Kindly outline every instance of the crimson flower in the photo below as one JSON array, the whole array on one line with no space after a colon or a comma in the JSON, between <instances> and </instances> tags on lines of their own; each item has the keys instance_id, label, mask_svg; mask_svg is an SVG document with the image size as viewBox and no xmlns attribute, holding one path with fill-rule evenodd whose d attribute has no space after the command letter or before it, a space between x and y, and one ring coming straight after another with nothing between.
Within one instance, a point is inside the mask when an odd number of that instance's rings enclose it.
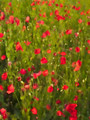
<instances>
[{"instance_id":1,"label":"crimson flower","mask_svg":"<svg viewBox=\"0 0 90 120\"><path fill-rule=\"evenodd\" d=\"M80 48L78 47L76 47L75 50L77 53L80 52Z\"/></svg>"},{"instance_id":2,"label":"crimson flower","mask_svg":"<svg viewBox=\"0 0 90 120\"><path fill-rule=\"evenodd\" d=\"M87 40L87 42L90 46L90 40Z\"/></svg>"},{"instance_id":3,"label":"crimson flower","mask_svg":"<svg viewBox=\"0 0 90 120\"><path fill-rule=\"evenodd\" d=\"M75 82L75 85L76 87L80 85L79 84L78 82Z\"/></svg>"},{"instance_id":4,"label":"crimson flower","mask_svg":"<svg viewBox=\"0 0 90 120\"><path fill-rule=\"evenodd\" d=\"M72 32L71 28L70 30L66 30L66 33L67 35L72 33Z\"/></svg>"},{"instance_id":5,"label":"crimson flower","mask_svg":"<svg viewBox=\"0 0 90 120\"><path fill-rule=\"evenodd\" d=\"M1 85L0 85L0 90L4 91L3 90L3 86Z\"/></svg>"},{"instance_id":6,"label":"crimson flower","mask_svg":"<svg viewBox=\"0 0 90 120\"><path fill-rule=\"evenodd\" d=\"M65 56L67 54L64 52L59 53L63 56Z\"/></svg>"},{"instance_id":7,"label":"crimson flower","mask_svg":"<svg viewBox=\"0 0 90 120\"><path fill-rule=\"evenodd\" d=\"M22 47L21 46L20 42L17 42L16 45L16 51L20 51L19 50L23 51Z\"/></svg>"},{"instance_id":8,"label":"crimson flower","mask_svg":"<svg viewBox=\"0 0 90 120\"><path fill-rule=\"evenodd\" d=\"M71 116L70 115L69 120L77 120L77 116L75 117Z\"/></svg>"},{"instance_id":9,"label":"crimson flower","mask_svg":"<svg viewBox=\"0 0 90 120\"><path fill-rule=\"evenodd\" d=\"M2 55L1 58L1 60L4 60L6 57L6 55Z\"/></svg>"},{"instance_id":10,"label":"crimson flower","mask_svg":"<svg viewBox=\"0 0 90 120\"><path fill-rule=\"evenodd\" d=\"M20 72L21 74L25 75L26 74L26 70L25 69L21 69Z\"/></svg>"},{"instance_id":11,"label":"crimson flower","mask_svg":"<svg viewBox=\"0 0 90 120\"><path fill-rule=\"evenodd\" d=\"M44 38L46 38L46 36L50 36L50 33L47 29L47 31L43 33L41 37Z\"/></svg>"},{"instance_id":12,"label":"crimson flower","mask_svg":"<svg viewBox=\"0 0 90 120\"><path fill-rule=\"evenodd\" d=\"M56 104L60 104L62 102L60 100L56 100Z\"/></svg>"},{"instance_id":13,"label":"crimson flower","mask_svg":"<svg viewBox=\"0 0 90 120\"><path fill-rule=\"evenodd\" d=\"M65 116L59 109L56 114L58 115L56 116L61 116L65 117Z\"/></svg>"},{"instance_id":14,"label":"crimson flower","mask_svg":"<svg viewBox=\"0 0 90 120\"><path fill-rule=\"evenodd\" d=\"M30 17L28 15L25 20L25 22L29 23Z\"/></svg>"},{"instance_id":15,"label":"crimson flower","mask_svg":"<svg viewBox=\"0 0 90 120\"><path fill-rule=\"evenodd\" d=\"M3 79L1 80L6 80L7 78L7 72L3 73L1 77Z\"/></svg>"},{"instance_id":16,"label":"crimson flower","mask_svg":"<svg viewBox=\"0 0 90 120\"><path fill-rule=\"evenodd\" d=\"M13 84L9 85L8 88L7 93L10 94L14 92L14 88Z\"/></svg>"},{"instance_id":17,"label":"crimson flower","mask_svg":"<svg viewBox=\"0 0 90 120\"><path fill-rule=\"evenodd\" d=\"M7 119L7 116L6 109L2 108L1 107L0 112L3 118L3 120Z\"/></svg>"},{"instance_id":18,"label":"crimson flower","mask_svg":"<svg viewBox=\"0 0 90 120\"><path fill-rule=\"evenodd\" d=\"M14 24L14 16L10 16L9 18L9 22L10 24Z\"/></svg>"},{"instance_id":19,"label":"crimson flower","mask_svg":"<svg viewBox=\"0 0 90 120\"><path fill-rule=\"evenodd\" d=\"M33 84L33 89L37 89L38 88L38 84L36 83Z\"/></svg>"},{"instance_id":20,"label":"crimson flower","mask_svg":"<svg viewBox=\"0 0 90 120\"><path fill-rule=\"evenodd\" d=\"M46 70L42 72L43 76L47 76L48 74L48 70Z\"/></svg>"},{"instance_id":21,"label":"crimson flower","mask_svg":"<svg viewBox=\"0 0 90 120\"><path fill-rule=\"evenodd\" d=\"M3 33L0 33L0 38L1 38L5 35Z\"/></svg>"},{"instance_id":22,"label":"crimson flower","mask_svg":"<svg viewBox=\"0 0 90 120\"><path fill-rule=\"evenodd\" d=\"M68 88L68 86L67 85L63 85L62 89L65 90L69 89Z\"/></svg>"},{"instance_id":23,"label":"crimson flower","mask_svg":"<svg viewBox=\"0 0 90 120\"><path fill-rule=\"evenodd\" d=\"M51 86L49 86L47 90L48 94L49 93L53 92L53 87Z\"/></svg>"},{"instance_id":24,"label":"crimson flower","mask_svg":"<svg viewBox=\"0 0 90 120\"><path fill-rule=\"evenodd\" d=\"M46 106L47 111L48 110L52 109L51 108L51 107L48 103Z\"/></svg>"},{"instance_id":25,"label":"crimson flower","mask_svg":"<svg viewBox=\"0 0 90 120\"><path fill-rule=\"evenodd\" d=\"M2 108L0 110L1 115L4 115L6 113L6 109Z\"/></svg>"},{"instance_id":26,"label":"crimson flower","mask_svg":"<svg viewBox=\"0 0 90 120\"><path fill-rule=\"evenodd\" d=\"M38 48L39 49L35 49L34 53L37 54L41 53L40 52L40 49Z\"/></svg>"},{"instance_id":27,"label":"crimson flower","mask_svg":"<svg viewBox=\"0 0 90 120\"><path fill-rule=\"evenodd\" d=\"M79 24L82 23L82 19L79 19L78 22Z\"/></svg>"},{"instance_id":28,"label":"crimson flower","mask_svg":"<svg viewBox=\"0 0 90 120\"><path fill-rule=\"evenodd\" d=\"M46 58L44 56L41 60L41 64L46 64L48 62Z\"/></svg>"},{"instance_id":29,"label":"crimson flower","mask_svg":"<svg viewBox=\"0 0 90 120\"><path fill-rule=\"evenodd\" d=\"M40 71L37 73L33 73L33 76L35 80L38 76L40 76L42 72Z\"/></svg>"},{"instance_id":30,"label":"crimson flower","mask_svg":"<svg viewBox=\"0 0 90 120\"><path fill-rule=\"evenodd\" d=\"M15 18L16 25L19 26L20 22L21 21L17 18Z\"/></svg>"},{"instance_id":31,"label":"crimson flower","mask_svg":"<svg viewBox=\"0 0 90 120\"><path fill-rule=\"evenodd\" d=\"M66 64L66 58L62 56L60 59L60 64L62 65Z\"/></svg>"},{"instance_id":32,"label":"crimson flower","mask_svg":"<svg viewBox=\"0 0 90 120\"><path fill-rule=\"evenodd\" d=\"M0 20L4 20L5 19L5 15L4 12L1 12L0 15Z\"/></svg>"},{"instance_id":33,"label":"crimson flower","mask_svg":"<svg viewBox=\"0 0 90 120\"><path fill-rule=\"evenodd\" d=\"M77 101L78 100L78 96L77 95L74 97L74 101Z\"/></svg>"},{"instance_id":34,"label":"crimson flower","mask_svg":"<svg viewBox=\"0 0 90 120\"><path fill-rule=\"evenodd\" d=\"M32 43L28 41L24 41L24 43L28 46Z\"/></svg>"},{"instance_id":35,"label":"crimson flower","mask_svg":"<svg viewBox=\"0 0 90 120\"><path fill-rule=\"evenodd\" d=\"M37 110L34 106L31 110L32 114L36 115L37 114Z\"/></svg>"}]
</instances>

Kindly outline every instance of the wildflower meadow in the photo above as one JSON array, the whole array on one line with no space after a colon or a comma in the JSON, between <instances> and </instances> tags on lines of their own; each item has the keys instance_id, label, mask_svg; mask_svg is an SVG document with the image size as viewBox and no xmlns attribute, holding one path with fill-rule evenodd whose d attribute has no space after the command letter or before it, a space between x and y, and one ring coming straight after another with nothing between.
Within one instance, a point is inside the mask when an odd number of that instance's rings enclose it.
<instances>
[{"instance_id":1,"label":"wildflower meadow","mask_svg":"<svg viewBox=\"0 0 90 120\"><path fill-rule=\"evenodd\" d=\"M0 120L90 120L90 0L29 0L0 0Z\"/></svg>"}]
</instances>

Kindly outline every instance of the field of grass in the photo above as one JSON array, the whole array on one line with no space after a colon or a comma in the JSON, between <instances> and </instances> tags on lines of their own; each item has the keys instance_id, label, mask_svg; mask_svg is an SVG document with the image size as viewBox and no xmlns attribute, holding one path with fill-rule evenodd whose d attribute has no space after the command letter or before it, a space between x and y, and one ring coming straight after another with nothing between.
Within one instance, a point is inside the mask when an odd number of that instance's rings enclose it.
<instances>
[{"instance_id":1,"label":"field of grass","mask_svg":"<svg viewBox=\"0 0 90 120\"><path fill-rule=\"evenodd\" d=\"M90 120L90 1L78 0L44 0L0 0L0 120Z\"/></svg>"}]
</instances>

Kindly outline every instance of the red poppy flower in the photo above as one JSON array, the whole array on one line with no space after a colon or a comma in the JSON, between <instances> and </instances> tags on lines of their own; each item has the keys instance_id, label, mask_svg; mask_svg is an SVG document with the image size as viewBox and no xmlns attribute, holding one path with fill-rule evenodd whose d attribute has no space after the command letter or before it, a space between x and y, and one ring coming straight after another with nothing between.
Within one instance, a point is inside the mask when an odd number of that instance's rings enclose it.
<instances>
[{"instance_id":1,"label":"red poppy flower","mask_svg":"<svg viewBox=\"0 0 90 120\"><path fill-rule=\"evenodd\" d=\"M43 33L41 37L44 38L46 38L46 36L50 36L50 33L47 29L47 31Z\"/></svg>"},{"instance_id":2,"label":"red poppy flower","mask_svg":"<svg viewBox=\"0 0 90 120\"><path fill-rule=\"evenodd\" d=\"M4 12L1 12L0 15L1 13L0 18L0 20L4 20L5 19L5 15Z\"/></svg>"},{"instance_id":3,"label":"red poppy flower","mask_svg":"<svg viewBox=\"0 0 90 120\"><path fill-rule=\"evenodd\" d=\"M70 51L72 51L72 48L69 48Z\"/></svg>"},{"instance_id":4,"label":"red poppy flower","mask_svg":"<svg viewBox=\"0 0 90 120\"><path fill-rule=\"evenodd\" d=\"M3 33L0 33L0 38L1 38L5 35Z\"/></svg>"},{"instance_id":5,"label":"red poppy flower","mask_svg":"<svg viewBox=\"0 0 90 120\"><path fill-rule=\"evenodd\" d=\"M60 64L62 65L66 64L66 58L62 56L60 59Z\"/></svg>"},{"instance_id":6,"label":"red poppy flower","mask_svg":"<svg viewBox=\"0 0 90 120\"><path fill-rule=\"evenodd\" d=\"M87 53L90 54L90 50L88 50Z\"/></svg>"},{"instance_id":7,"label":"red poppy flower","mask_svg":"<svg viewBox=\"0 0 90 120\"><path fill-rule=\"evenodd\" d=\"M28 15L25 20L25 22L29 23L30 17Z\"/></svg>"},{"instance_id":8,"label":"red poppy flower","mask_svg":"<svg viewBox=\"0 0 90 120\"><path fill-rule=\"evenodd\" d=\"M71 28L70 30L66 30L66 33L67 35L72 33L72 32Z\"/></svg>"},{"instance_id":9,"label":"red poppy flower","mask_svg":"<svg viewBox=\"0 0 90 120\"><path fill-rule=\"evenodd\" d=\"M77 117L70 116L69 119L70 120L77 120Z\"/></svg>"},{"instance_id":10,"label":"red poppy flower","mask_svg":"<svg viewBox=\"0 0 90 120\"><path fill-rule=\"evenodd\" d=\"M34 96L33 98L38 101L39 101L39 98L38 98Z\"/></svg>"},{"instance_id":11,"label":"red poppy flower","mask_svg":"<svg viewBox=\"0 0 90 120\"><path fill-rule=\"evenodd\" d=\"M75 96L74 99L74 101L77 101L78 100L78 96Z\"/></svg>"},{"instance_id":12,"label":"red poppy flower","mask_svg":"<svg viewBox=\"0 0 90 120\"><path fill-rule=\"evenodd\" d=\"M26 30L26 26L24 24L22 31L25 31Z\"/></svg>"},{"instance_id":13,"label":"red poppy flower","mask_svg":"<svg viewBox=\"0 0 90 120\"><path fill-rule=\"evenodd\" d=\"M41 64L46 64L48 62L46 58L44 56L41 60Z\"/></svg>"},{"instance_id":14,"label":"red poppy flower","mask_svg":"<svg viewBox=\"0 0 90 120\"><path fill-rule=\"evenodd\" d=\"M69 89L68 88L68 86L67 85L63 85L62 89L65 90Z\"/></svg>"},{"instance_id":15,"label":"red poppy flower","mask_svg":"<svg viewBox=\"0 0 90 120\"><path fill-rule=\"evenodd\" d=\"M37 89L38 88L38 84L36 83L33 84L33 89Z\"/></svg>"},{"instance_id":16,"label":"red poppy flower","mask_svg":"<svg viewBox=\"0 0 90 120\"><path fill-rule=\"evenodd\" d=\"M32 43L28 41L24 41L24 43L28 46Z\"/></svg>"},{"instance_id":17,"label":"red poppy flower","mask_svg":"<svg viewBox=\"0 0 90 120\"><path fill-rule=\"evenodd\" d=\"M1 58L1 60L4 60L6 57L6 55L2 55Z\"/></svg>"},{"instance_id":18,"label":"red poppy flower","mask_svg":"<svg viewBox=\"0 0 90 120\"><path fill-rule=\"evenodd\" d=\"M7 78L7 72L3 73L1 77L3 79L1 80L6 80Z\"/></svg>"},{"instance_id":19,"label":"red poppy flower","mask_svg":"<svg viewBox=\"0 0 90 120\"><path fill-rule=\"evenodd\" d=\"M47 76L48 74L48 70L46 70L42 72L43 76Z\"/></svg>"},{"instance_id":20,"label":"red poppy flower","mask_svg":"<svg viewBox=\"0 0 90 120\"><path fill-rule=\"evenodd\" d=\"M46 17L46 12L44 12L43 15L43 17Z\"/></svg>"},{"instance_id":21,"label":"red poppy flower","mask_svg":"<svg viewBox=\"0 0 90 120\"><path fill-rule=\"evenodd\" d=\"M9 23L12 24L14 23L14 16L10 16L9 19Z\"/></svg>"},{"instance_id":22,"label":"red poppy flower","mask_svg":"<svg viewBox=\"0 0 90 120\"><path fill-rule=\"evenodd\" d=\"M46 36L46 33L43 33L41 37L44 38L46 38L47 34Z\"/></svg>"},{"instance_id":23,"label":"red poppy flower","mask_svg":"<svg viewBox=\"0 0 90 120\"><path fill-rule=\"evenodd\" d=\"M42 72L40 71L37 73L33 73L33 76L35 80L38 76L40 76Z\"/></svg>"},{"instance_id":24,"label":"red poppy flower","mask_svg":"<svg viewBox=\"0 0 90 120\"><path fill-rule=\"evenodd\" d=\"M46 106L47 111L48 110L52 109L51 108L51 107L48 103Z\"/></svg>"},{"instance_id":25,"label":"red poppy flower","mask_svg":"<svg viewBox=\"0 0 90 120\"><path fill-rule=\"evenodd\" d=\"M56 100L56 104L60 104L62 102L60 100Z\"/></svg>"},{"instance_id":26,"label":"red poppy flower","mask_svg":"<svg viewBox=\"0 0 90 120\"><path fill-rule=\"evenodd\" d=\"M21 69L20 72L23 76L24 75L26 74L26 70L25 69Z\"/></svg>"},{"instance_id":27,"label":"red poppy flower","mask_svg":"<svg viewBox=\"0 0 90 120\"><path fill-rule=\"evenodd\" d=\"M36 115L37 114L37 110L34 106L31 110L32 114Z\"/></svg>"},{"instance_id":28,"label":"red poppy flower","mask_svg":"<svg viewBox=\"0 0 90 120\"><path fill-rule=\"evenodd\" d=\"M23 51L22 47L21 46L20 42L17 42L16 45L16 51L20 51L19 50Z\"/></svg>"},{"instance_id":29,"label":"red poppy flower","mask_svg":"<svg viewBox=\"0 0 90 120\"><path fill-rule=\"evenodd\" d=\"M35 66L32 65L31 68L31 70L35 70Z\"/></svg>"},{"instance_id":30,"label":"red poppy flower","mask_svg":"<svg viewBox=\"0 0 90 120\"><path fill-rule=\"evenodd\" d=\"M76 66L74 70L75 71L79 71L80 70L80 66Z\"/></svg>"},{"instance_id":31,"label":"red poppy flower","mask_svg":"<svg viewBox=\"0 0 90 120\"><path fill-rule=\"evenodd\" d=\"M35 49L34 53L37 54L41 53L40 52L40 49L38 48L39 49Z\"/></svg>"},{"instance_id":32,"label":"red poppy flower","mask_svg":"<svg viewBox=\"0 0 90 120\"><path fill-rule=\"evenodd\" d=\"M48 51L47 49L47 53L51 53L51 52L50 48Z\"/></svg>"},{"instance_id":33,"label":"red poppy flower","mask_svg":"<svg viewBox=\"0 0 90 120\"><path fill-rule=\"evenodd\" d=\"M32 71L31 70L30 66L28 69L28 72Z\"/></svg>"},{"instance_id":34,"label":"red poppy flower","mask_svg":"<svg viewBox=\"0 0 90 120\"><path fill-rule=\"evenodd\" d=\"M65 116L59 109L56 114L58 115L56 116L61 116L65 117Z\"/></svg>"},{"instance_id":35,"label":"red poppy flower","mask_svg":"<svg viewBox=\"0 0 90 120\"><path fill-rule=\"evenodd\" d=\"M79 60L76 62L76 66L81 66L82 64L83 63Z\"/></svg>"},{"instance_id":36,"label":"red poppy flower","mask_svg":"<svg viewBox=\"0 0 90 120\"><path fill-rule=\"evenodd\" d=\"M21 81L22 79L20 75L17 79L19 80L17 81Z\"/></svg>"},{"instance_id":37,"label":"red poppy flower","mask_svg":"<svg viewBox=\"0 0 90 120\"><path fill-rule=\"evenodd\" d=\"M82 19L79 19L78 22L79 24L82 23Z\"/></svg>"},{"instance_id":38,"label":"red poppy flower","mask_svg":"<svg viewBox=\"0 0 90 120\"><path fill-rule=\"evenodd\" d=\"M53 92L53 87L51 86L49 86L47 90L48 94L49 93Z\"/></svg>"},{"instance_id":39,"label":"red poppy flower","mask_svg":"<svg viewBox=\"0 0 90 120\"><path fill-rule=\"evenodd\" d=\"M80 70L82 63L79 59L76 63L76 65L74 71L76 71Z\"/></svg>"},{"instance_id":40,"label":"red poppy flower","mask_svg":"<svg viewBox=\"0 0 90 120\"><path fill-rule=\"evenodd\" d=\"M51 75L54 75L56 73L53 71L52 70Z\"/></svg>"},{"instance_id":41,"label":"red poppy flower","mask_svg":"<svg viewBox=\"0 0 90 120\"><path fill-rule=\"evenodd\" d=\"M36 4L33 2L32 1L31 6L34 6Z\"/></svg>"},{"instance_id":42,"label":"red poppy flower","mask_svg":"<svg viewBox=\"0 0 90 120\"><path fill-rule=\"evenodd\" d=\"M79 86L79 83L77 82L75 82L75 86Z\"/></svg>"},{"instance_id":43,"label":"red poppy flower","mask_svg":"<svg viewBox=\"0 0 90 120\"><path fill-rule=\"evenodd\" d=\"M8 4L11 8L12 4L10 1Z\"/></svg>"},{"instance_id":44,"label":"red poppy flower","mask_svg":"<svg viewBox=\"0 0 90 120\"><path fill-rule=\"evenodd\" d=\"M28 90L30 87L30 86L26 84L25 86L24 84L24 88Z\"/></svg>"},{"instance_id":45,"label":"red poppy flower","mask_svg":"<svg viewBox=\"0 0 90 120\"><path fill-rule=\"evenodd\" d=\"M64 52L59 53L63 56L65 56L67 54Z\"/></svg>"},{"instance_id":46,"label":"red poppy flower","mask_svg":"<svg viewBox=\"0 0 90 120\"><path fill-rule=\"evenodd\" d=\"M55 15L59 15L59 11L57 10L55 10Z\"/></svg>"},{"instance_id":47,"label":"red poppy flower","mask_svg":"<svg viewBox=\"0 0 90 120\"><path fill-rule=\"evenodd\" d=\"M3 90L3 86L1 85L0 85L0 90L4 91Z\"/></svg>"},{"instance_id":48,"label":"red poppy flower","mask_svg":"<svg viewBox=\"0 0 90 120\"><path fill-rule=\"evenodd\" d=\"M1 115L4 115L6 113L6 109L2 108L0 110Z\"/></svg>"},{"instance_id":49,"label":"red poppy flower","mask_svg":"<svg viewBox=\"0 0 90 120\"><path fill-rule=\"evenodd\" d=\"M38 21L36 22L42 25L44 24L44 21L42 19L41 21Z\"/></svg>"},{"instance_id":50,"label":"red poppy flower","mask_svg":"<svg viewBox=\"0 0 90 120\"><path fill-rule=\"evenodd\" d=\"M19 26L20 22L21 21L17 18L15 18L16 25Z\"/></svg>"},{"instance_id":51,"label":"red poppy flower","mask_svg":"<svg viewBox=\"0 0 90 120\"><path fill-rule=\"evenodd\" d=\"M63 6L63 4L60 4L61 9Z\"/></svg>"},{"instance_id":52,"label":"red poppy flower","mask_svg":"<svg viewBox=\"0 0 90 120\"><path fill-rule=\"evenodd\" d=\"M79 35L79 33L75 33L75 37L78 37Z\"/></svg>"},{"instance_id":53,"label":"red poppy flower","mask_svg":"<svg viewBox=\"0 0 90 120\"><path fill-rule=\"evenodd\" d=\"M75 50L77 53L80 52L80 48L78 47L76 47Z\"/></svg>"},{"instance_id":54,"label":"red poppy flower","mask_svg":"<svg viewBox=\"0 0 90 120\"><path fill-rule=\"evenodd\" d=\"M87 40L87 42L90 46L90 40Z\"/></svg>"},{"instance_id":55,"label":"red poppy flower","mask_svg":"<svg viewBox=\"0 0 90 120\"><path fill-rule=\"evenodd\" d=\"M14 92L14 88L13 84L9 85L8 88L7 93L10 94Z\"/></svg>"},{"instance_id":56,"label":"red poppy flower","mask_svg":"<svg viewBox=\"0 0 90 120\"><path fill-rule=\"evenodd\" d=\"M75 10L80 10L80 7L76 8L78 7L75 7Z\"/></svg>"},{"instance_id":57,"label":"red poppy flower","mask_svg":"<svg viewBox=\"0 0 90 120\"><path fill-rule=\"evenodd\" d=\"M51 79L54 83L55 87L58 83L58 80L52 77Z\"/></svg>"},{"instance_id":58,"label":"red poppy flower","mask_svg":"<svg viewBox=\"0 0 90 120\"><path fill-rule=\"evenodd\" d=\"M51 17L53 14L53 12L51 12L50 15Z\"/></svg>"},{"instance_id":59,"label":"red poppy flower","mask_svg":"<svg viewBox=\"0 0 90 120\"><path fill-rule=\"evenodd\" d=\"M50 32L48 30L45 32L46 36L48 36L46 35L50 36Z\"/></svg>"},{"instance_id":60,"label":"red poppy flower","mask_svg":"<svg viewBox=\"0 0 90 120\"><path fill-rule=\"evenodd\" d=\"M90 22L87 22L87 25L90 25Z\"/></svg>"},{"instance_id":61,"label":"red poppy flower","mask_svg":"<svg viewBox=\"0 0 90 120\"><path fill-rule=\"evenodd\" d=\"M73 62L72 65L72 67L75 67L76 66L76 62Z\"/></svg>"},{"instance_id":62,"label":"red poppy flower","mask_svg":"<svg viewBox=\"0 0 90 120\"><path fill-rule=\"evenodd\" d=\"M71 104L66 105L66 108L65 109L69 112L73 111L73 109L74 111L77 106L77 104L73 103Z\"/></svg>"}]
</instances>

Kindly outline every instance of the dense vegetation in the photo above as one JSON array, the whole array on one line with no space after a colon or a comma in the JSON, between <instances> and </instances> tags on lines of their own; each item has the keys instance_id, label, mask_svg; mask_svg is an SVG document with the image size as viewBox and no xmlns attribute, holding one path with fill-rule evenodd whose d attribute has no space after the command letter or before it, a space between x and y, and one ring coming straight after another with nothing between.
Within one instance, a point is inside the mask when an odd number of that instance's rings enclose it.
<instances>
[{"instance_id":1,"label":"dense vegetation","mask_svg":"<svg viewBox=\"0 0 90 120\"><path fill-rule=\"evenodd\" d=\"M38 120L90 120L90 8L90 1L88 0L84 1L84 0L77 1L73 0L44 0L46 1L40 0L0 0L0 120Z\"/></svg>"}]
</instances>

